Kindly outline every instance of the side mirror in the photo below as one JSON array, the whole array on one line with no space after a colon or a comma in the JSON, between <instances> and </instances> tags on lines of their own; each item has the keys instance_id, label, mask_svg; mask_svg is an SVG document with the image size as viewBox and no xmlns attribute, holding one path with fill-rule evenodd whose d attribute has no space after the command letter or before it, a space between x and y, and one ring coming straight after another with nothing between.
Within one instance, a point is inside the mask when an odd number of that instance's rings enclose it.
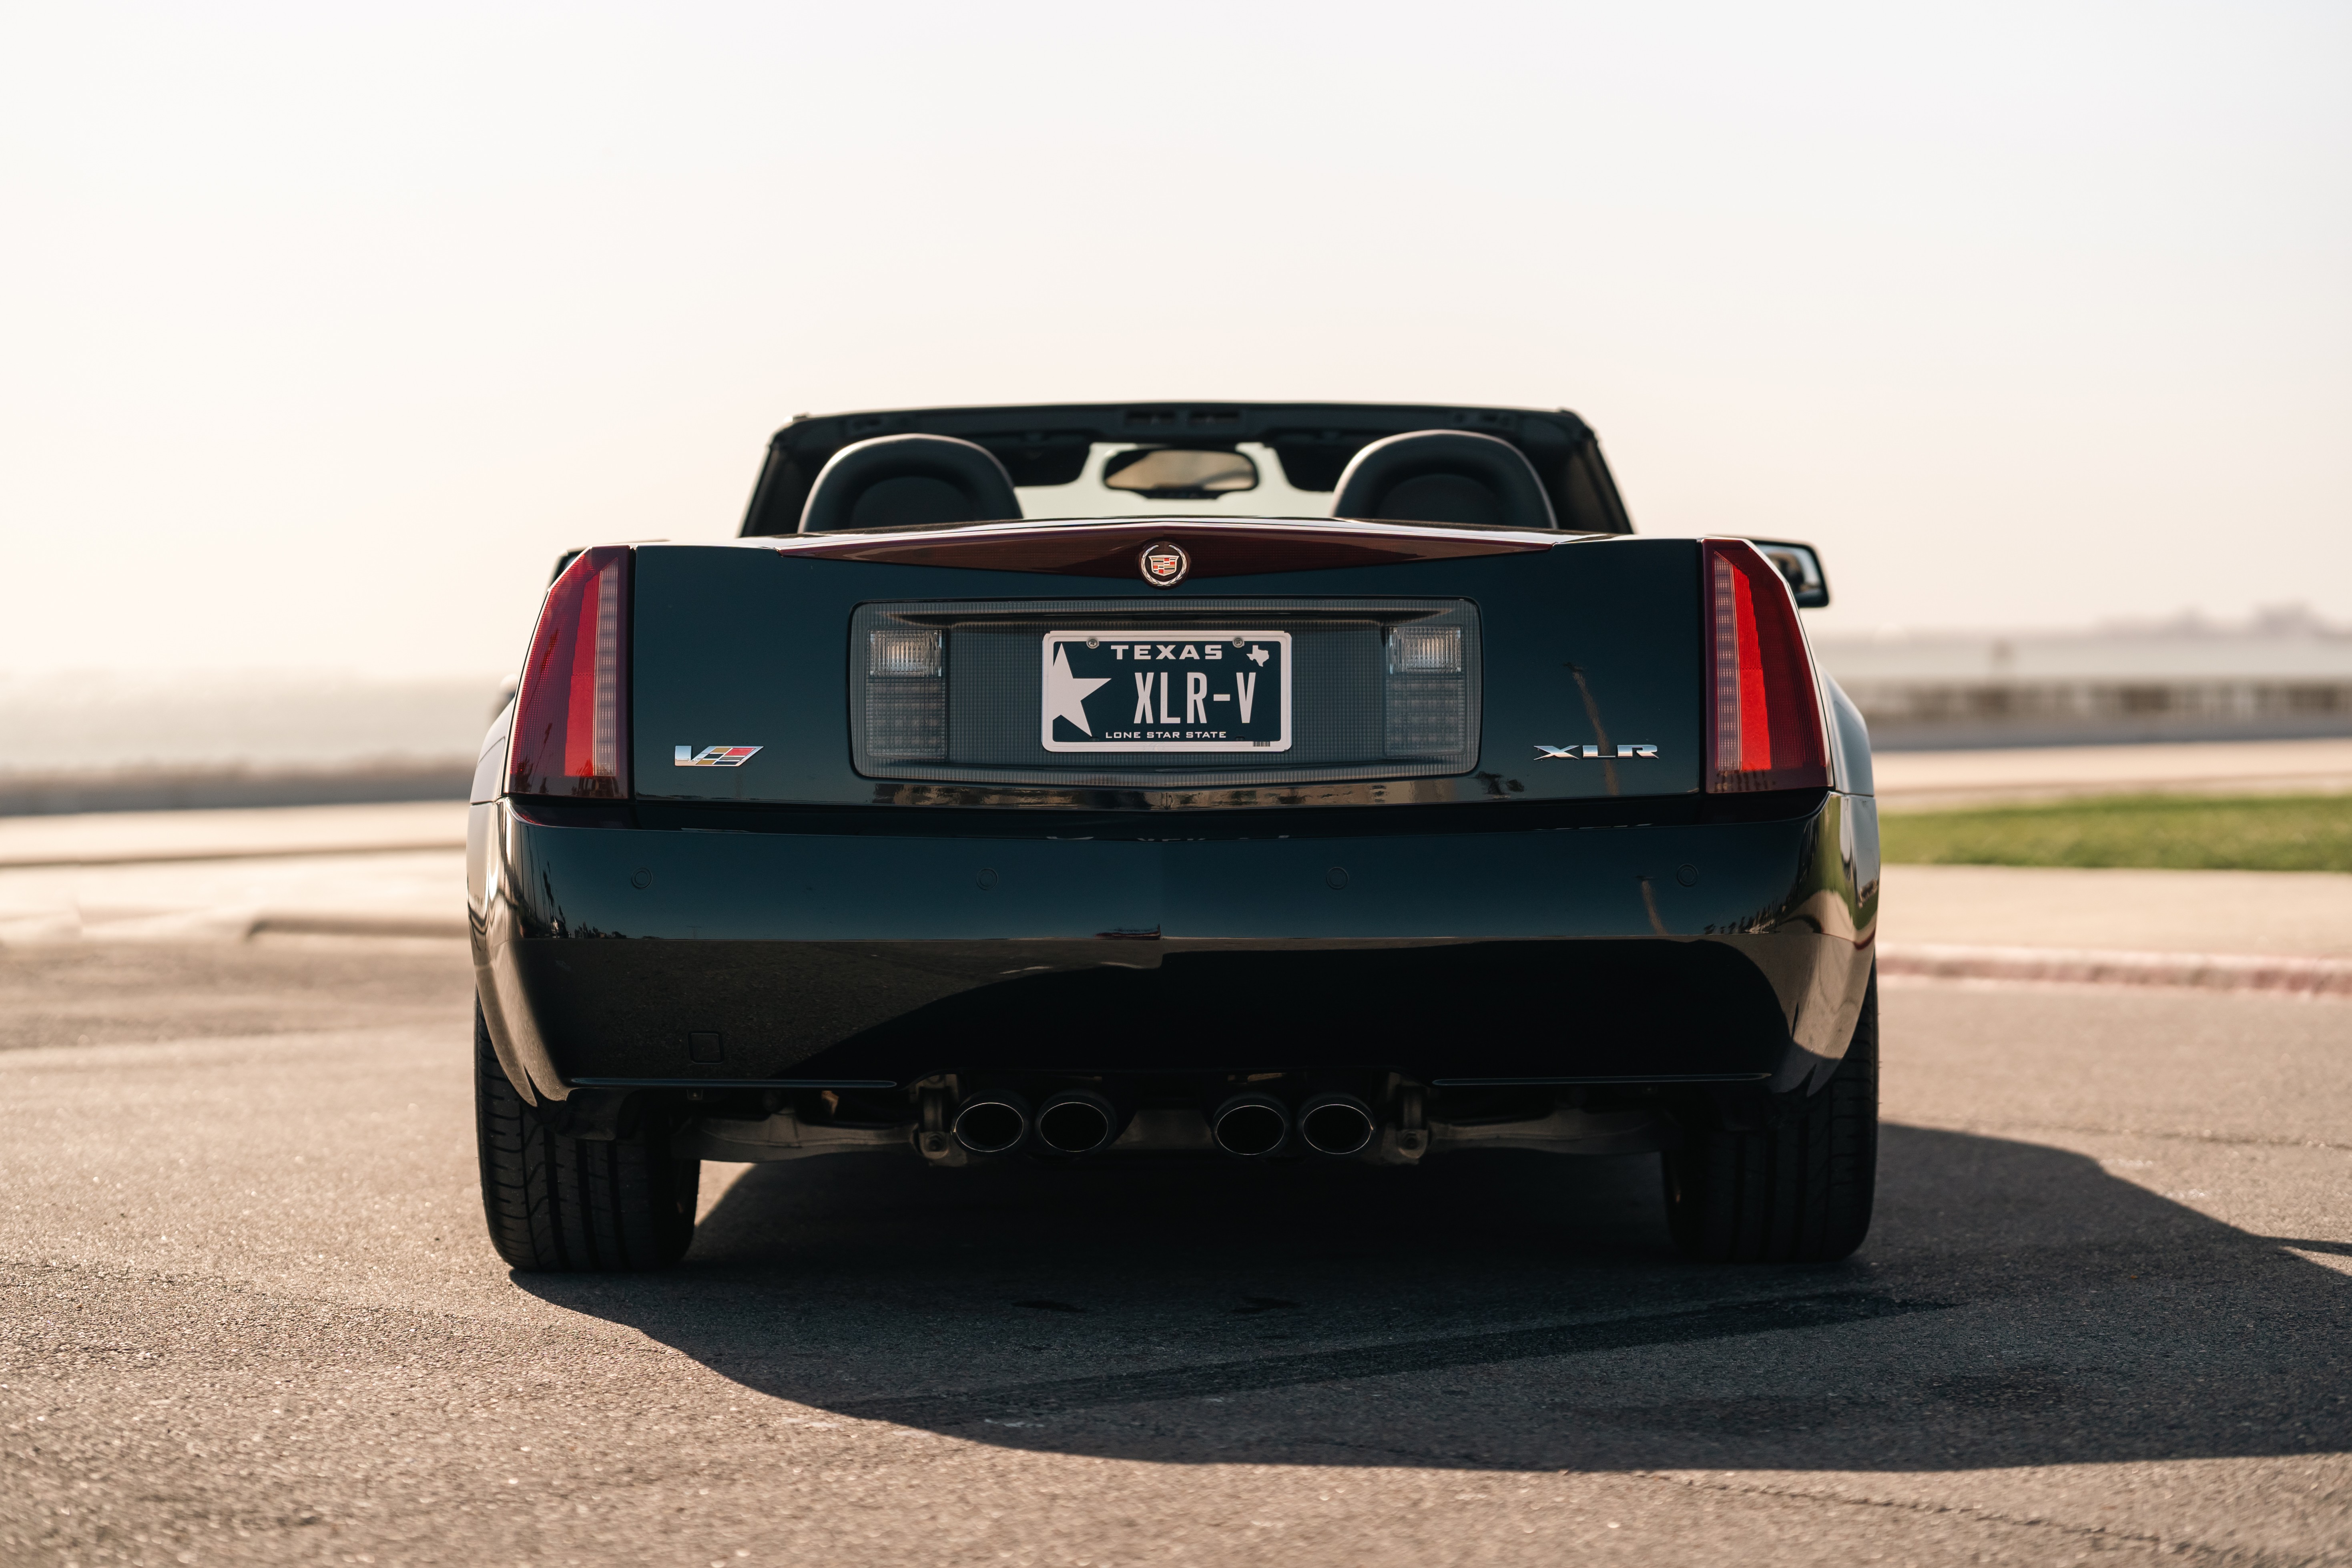
<instances>
[{"instance_id":1,"label":"side mirror","mask_svg":"<svg viewBox=\"0 0 2352 1568\"><path fill-rule=\"evenodd\" d=\"M1808 544L1780 541L1749 540L1750 543L1780 570L1790 587L1798 608L1821 608L1829 605L1832 597L1817 550Z\"/></svg>"}]
</instances>

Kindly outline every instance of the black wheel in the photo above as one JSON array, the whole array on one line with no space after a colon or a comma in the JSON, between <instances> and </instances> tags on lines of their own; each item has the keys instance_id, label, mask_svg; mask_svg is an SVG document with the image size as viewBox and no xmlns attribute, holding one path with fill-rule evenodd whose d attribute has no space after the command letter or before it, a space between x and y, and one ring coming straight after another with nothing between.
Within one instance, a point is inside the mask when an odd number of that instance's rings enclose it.
<instances>
[{"instance_id":1,"label":"black wheel","mask_svg":"<svg viewBox=\"0 0 2352 1568\"><path fill-rule=\"evenodd\" d=\"M1878 1011L1874 971L1849 1050L1832 1077L1816 1092L1773 1096L1749 1126L1728 1128L1712 1106L1687 1121L1682 1147L1663 1155L1669 1228L1678 1247L1692 1258L1720 1262L1827 1262L1844 1258L1860 1247L1869 1229L1874 1204L1877 1123Z\"/></svg>"},{"instance_id":2,"label":"black wheel","mask_svg":"<svg viewBox=\"0 0 2352 1568\"><path fill-rule=\"evenodd\" d=\"M482 1194L490 1237L499 1256L517 1269L606 1271L666 1268L677 1262L692 1240L700 1162L670 1157L666 1127L641 1125L630 1135L610 1141L572 1138L558 1131L513 1089L496 1056L478 1002L475 1013L476 1101Z\"/></svg>"}]
</instances>

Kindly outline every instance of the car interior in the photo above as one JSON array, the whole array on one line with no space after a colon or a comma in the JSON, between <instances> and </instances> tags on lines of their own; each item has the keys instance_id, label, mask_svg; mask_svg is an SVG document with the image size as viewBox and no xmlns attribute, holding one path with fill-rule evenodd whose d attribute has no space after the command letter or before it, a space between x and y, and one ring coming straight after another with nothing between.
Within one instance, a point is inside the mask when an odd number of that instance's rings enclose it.
<instances>
[{"instance_id":1,"label":"car interior","mask_svg":"<svg viewBox=\"0 0 2352 1568\"><path fill-rule=\"evenodd\" d=\"M909 411L799 418L776 435L741 531L747 536L949 525L995 521L1178 515L1373 520L1474 527L1627 533L1632 529L1591 430L1571 413L1363 405L1116 405Z\"/></svg>"}]
</instances>

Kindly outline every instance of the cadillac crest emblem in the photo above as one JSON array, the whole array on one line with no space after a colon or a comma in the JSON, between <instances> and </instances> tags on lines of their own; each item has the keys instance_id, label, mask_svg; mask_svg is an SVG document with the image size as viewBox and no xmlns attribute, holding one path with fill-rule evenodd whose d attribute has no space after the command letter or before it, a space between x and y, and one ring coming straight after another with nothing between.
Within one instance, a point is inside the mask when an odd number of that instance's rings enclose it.
<instances>
[{"instance_id":1,"label":"cadillac crest emblem","mask_svg":"<svg viewBox=\"0 0 2352 1568\"><path fill-rule=\"evenodd\" d=\"M1170 542L1159 542L1147 546L1140 554L1139 563L1141 574L1146 582L1156 587L1171 587L1182 581L1189 570L1189 557L1181 547Z\"/></svg>"}]
</instances>

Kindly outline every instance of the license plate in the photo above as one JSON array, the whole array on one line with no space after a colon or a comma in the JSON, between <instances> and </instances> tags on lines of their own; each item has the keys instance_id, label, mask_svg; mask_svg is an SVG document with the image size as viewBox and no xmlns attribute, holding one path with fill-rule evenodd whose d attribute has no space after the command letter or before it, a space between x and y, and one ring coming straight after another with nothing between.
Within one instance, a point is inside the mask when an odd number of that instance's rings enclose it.
<instances>
[{"instance_id":1,"label":"license plate","mask_svg":"<svg viewBox=\"0 0 2352 1568\"><path fill-rule=\"evenodd\" d=\"M1055 631L1045 633L1043 642L1042 740L1046 752L1280 752L1291 747L1291 638L1287 632L1205 629L1175 635L1145 630Z\"/></svg>"}]
</instances>

